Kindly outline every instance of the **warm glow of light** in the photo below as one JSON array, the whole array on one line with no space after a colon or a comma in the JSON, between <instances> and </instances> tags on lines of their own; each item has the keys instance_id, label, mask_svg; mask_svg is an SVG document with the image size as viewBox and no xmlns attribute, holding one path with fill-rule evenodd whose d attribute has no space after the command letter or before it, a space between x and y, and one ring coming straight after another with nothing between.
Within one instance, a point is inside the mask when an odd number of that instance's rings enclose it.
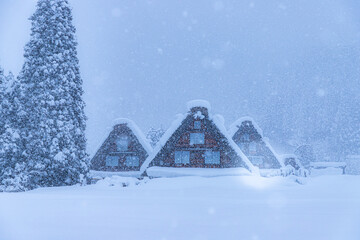
<instances>
[{"instance_id":1,"label":"warm glow of light","mask_svg":"<svg viewBox=\"0 0 360 240\"><path fill-rule=\"evenodd\" d=\"M272 187L278 184L279 183L279 179L277 178L267 178L259 176L245 176L240 178L240 182L244 185L252 188L259 189L267 189Z\"/></svg>"}]
</instances>

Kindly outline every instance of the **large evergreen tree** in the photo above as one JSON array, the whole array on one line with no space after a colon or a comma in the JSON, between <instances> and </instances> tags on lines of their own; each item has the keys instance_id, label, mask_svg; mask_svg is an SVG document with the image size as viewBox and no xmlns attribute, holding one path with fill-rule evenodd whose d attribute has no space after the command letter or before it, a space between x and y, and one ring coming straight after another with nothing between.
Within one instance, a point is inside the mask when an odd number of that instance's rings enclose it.
<instances>
[{"instance_id":1,"label":"large evergreen tree","mask_svg":"<svg viewBox=\"0 0 360 240\"><path fill-rule=\"evenodd\" d=\"M75 28L72 23L72 16L70 7L67 0L39 0L35 12L30 19L32 24L31 31L31 37L25 48L25 62L19 76L22 91L21 98L21 104L24 108L24 122L22 127L25 133L24 139L26 148L25 153L27 160L27 169L29 178L28 185L29 189L41 186L54 186L69 185L81 182L88 170L88 156L86 152L85 125L84 103L82 99L83 92L76 49Z\"/></svg>"},{"instance_id":2,"label":"large evergreen tree","mask_svg":"<svg viewBox=\"0 0 360 240\"><path fill-rule=\"evenodd\" d=\"M22 139L19 125L23 120L21 114L21 107L19 104L19 87L18 82L16 82L14 77L11 73L5 77L3 75L0 87L1 91L0 113L1 117L0 144L0 191L19 191L26 190L27 182L27 175L25 169L26 165L22 154L24 148L22 144Z\"/></svg>"},{"instance_id":3,"label":"large evergreen tree","mask_svg":"<svg viewBox=\"0 0 360 240\"><path fill-rule=\"evenodd\" d=\"M2 112L2 102L4 101L5 91L5 80L4 71L0 65L0 105L0 113L3 113ZM1 114L0 121L0 135L4 130L5 124L3 115Z\"/></svg>"}]
</instances>

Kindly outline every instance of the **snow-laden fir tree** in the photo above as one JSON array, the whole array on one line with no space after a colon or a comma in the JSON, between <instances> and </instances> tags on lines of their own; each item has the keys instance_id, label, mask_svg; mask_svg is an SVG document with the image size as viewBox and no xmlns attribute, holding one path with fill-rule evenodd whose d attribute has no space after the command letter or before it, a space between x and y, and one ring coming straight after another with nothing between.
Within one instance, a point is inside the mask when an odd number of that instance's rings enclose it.
<instances>
[{"instance_id":1,"label":"snow-laden fir tree","mask_svg":"<svg viewBox=\"0 0 360 240\"><path fill-rule=\"evenodd\" d=\"M5 80L4 71L0 65L0 104L3 101L5 92ZM2 119L0 117L0 130L3 125L2 123Z\"/></svg>"},{"instance_id":2,"label":"snow-laden fir tree","mask_svg":"<svg viewBox=\"0 0 360 240\"><path fill-rule=\"evenodd\" d=\"M337 157L339 161L344 161L347 155L360 155L360 97L354 96L349 95L338 99L339 103L339 108L336 114L336 117L332 127L332 131L337 137L333 145L335 146Z\"/></svg>"},{"instance_id":3,"label":"snow-laden fir tree","mask_svg":"<svg viewBox=\"0 0 360 240\"><path fill-rule=\"evenodd\" d=\"M79 62L77 56L77 42L75 38L75 28L72 23L72 16L71 9L67 0L39 0L35 12L31 17L31 37L25 48L25 62L19 76L20 83L23 91L21 103L24 107L26 137L25 138L26 146L27 168L29 179L29 189L41 186L56 186L76 184L82 182L88 171L88 156L86 152L85 125L86 118L84 112L82 81L79 70Z\"/></svg>"},{"instance_id":4,"label":"snow-laden fir tree","mask_svg":"<svg viewBox=\"0 0 360 240\"><path fill-rule=\"evenodd\" d=\"M22 154L24 149L21 135L22 131L20 129L21 122L24 120L20 114L18 114L21 110L19 103L19 86L11 72L8 76L2 78L1 85L0 84L1 94L0 113L1 117L0 144L0 191L21 191L26 190L27 182L27 175L25 169L26 165Z\"/></svg>"},{"instance_id":5,"label":"snow-laden fir tree","mask_svg":"<svg viewBox=\"0 0 360 240\"><path fill-rule=\"evenodd\" d=\"M163 135L165 132L165 130L160 127L161 128L157 129L151 127L148 132L146 137L150 143L152 147L156 147L155 146L160 139Z\"/></svg>"},{"instance_id":6,"label":"snow-laden fir tree","mask_svg":"<svg viewBox=\"0 0 360 240\"><path fill-rule=\"evenodd\" d=\"M5 80L4 71L0 65L0 105L0 113L2 113L2 104L4 100L6 88L5 86L6 86ZM5 120L3 116L3 114L1 114L0 121L0 134L4 131L5 125ZM1 142L1 138L0 140ZM1 148L1 144L0 146Z\"/></svg>"}]
</instances>

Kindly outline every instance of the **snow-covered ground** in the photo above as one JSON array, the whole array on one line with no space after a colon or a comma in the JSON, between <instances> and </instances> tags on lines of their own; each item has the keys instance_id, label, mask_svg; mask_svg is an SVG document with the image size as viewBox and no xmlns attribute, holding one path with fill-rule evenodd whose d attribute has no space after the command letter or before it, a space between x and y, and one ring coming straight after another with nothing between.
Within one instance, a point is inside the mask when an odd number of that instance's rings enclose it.
<instances>
[{"instance_id":1,"label":"snow-covered ground","mask_svg":"<svg viewBox=\"0 0 360 240\"><path fill-rule=\"evenodd\" d=\"M360 239L360 176L339 175L341 176L323 176L307 178L300 184L295 182L293 178L274 177L266 178L252 176L200 177L161 178L142 181L132 178L124 178L117 176L103 180L94 185L83 187L78 186L40 189L23 193L0 193L0 240L7 240L37 240L122 239L126 240L137 239L155 240L176 239L222 239L279 240L283 239L300 240L356 240Z\"/></svg>"}]
</instances>

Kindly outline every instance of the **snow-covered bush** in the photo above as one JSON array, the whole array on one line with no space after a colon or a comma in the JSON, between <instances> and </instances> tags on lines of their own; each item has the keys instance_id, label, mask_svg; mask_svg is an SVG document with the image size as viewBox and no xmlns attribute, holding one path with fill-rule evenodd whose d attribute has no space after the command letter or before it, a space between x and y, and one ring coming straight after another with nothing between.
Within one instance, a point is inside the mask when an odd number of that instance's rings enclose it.
<instances>
[{"instance_id":1,"label":"snow-covered bush","mask_svg":"<svg viewBox=\"0 0 360 240\"><path fill-rule=\"evenodd\" d=\"M99 180L96 184L98 186L108 186L125 187L134 186L147 182L148 179L146 178L142 180L136 179L138 178L128 177L116 176L112 176L110 177L106 177L103 179Z\"/></svg>"},{"instance_id":2,"label":"snow-covered bush","mask_svg":"<svg viewBox=\"0 0 360 240\"><path fill-rule=\"evenodd\" d=\"M3 170L1 178L0 188L0 192L4 191L7 192L15 192L24 191L28 189L26 187L28 179L25 169L25 165L24 163L22 164L16 163L14 168L11 167L11 166L4 169Z\"/></svg>"},{"instance_id":3,"label":"snow-covered bush","mask_svg":"<svg viewBox=\"0 0 360 240\"><path fill-rule=\"evenodd\" d=\"M281 168L280 171L280 175L285 177L288 176L292 175L302 177L308 177L309 175L309 171L304 168L300 168L296 170L293 166L288 165L286 166Z\"/></svg>"}]
</instances>

